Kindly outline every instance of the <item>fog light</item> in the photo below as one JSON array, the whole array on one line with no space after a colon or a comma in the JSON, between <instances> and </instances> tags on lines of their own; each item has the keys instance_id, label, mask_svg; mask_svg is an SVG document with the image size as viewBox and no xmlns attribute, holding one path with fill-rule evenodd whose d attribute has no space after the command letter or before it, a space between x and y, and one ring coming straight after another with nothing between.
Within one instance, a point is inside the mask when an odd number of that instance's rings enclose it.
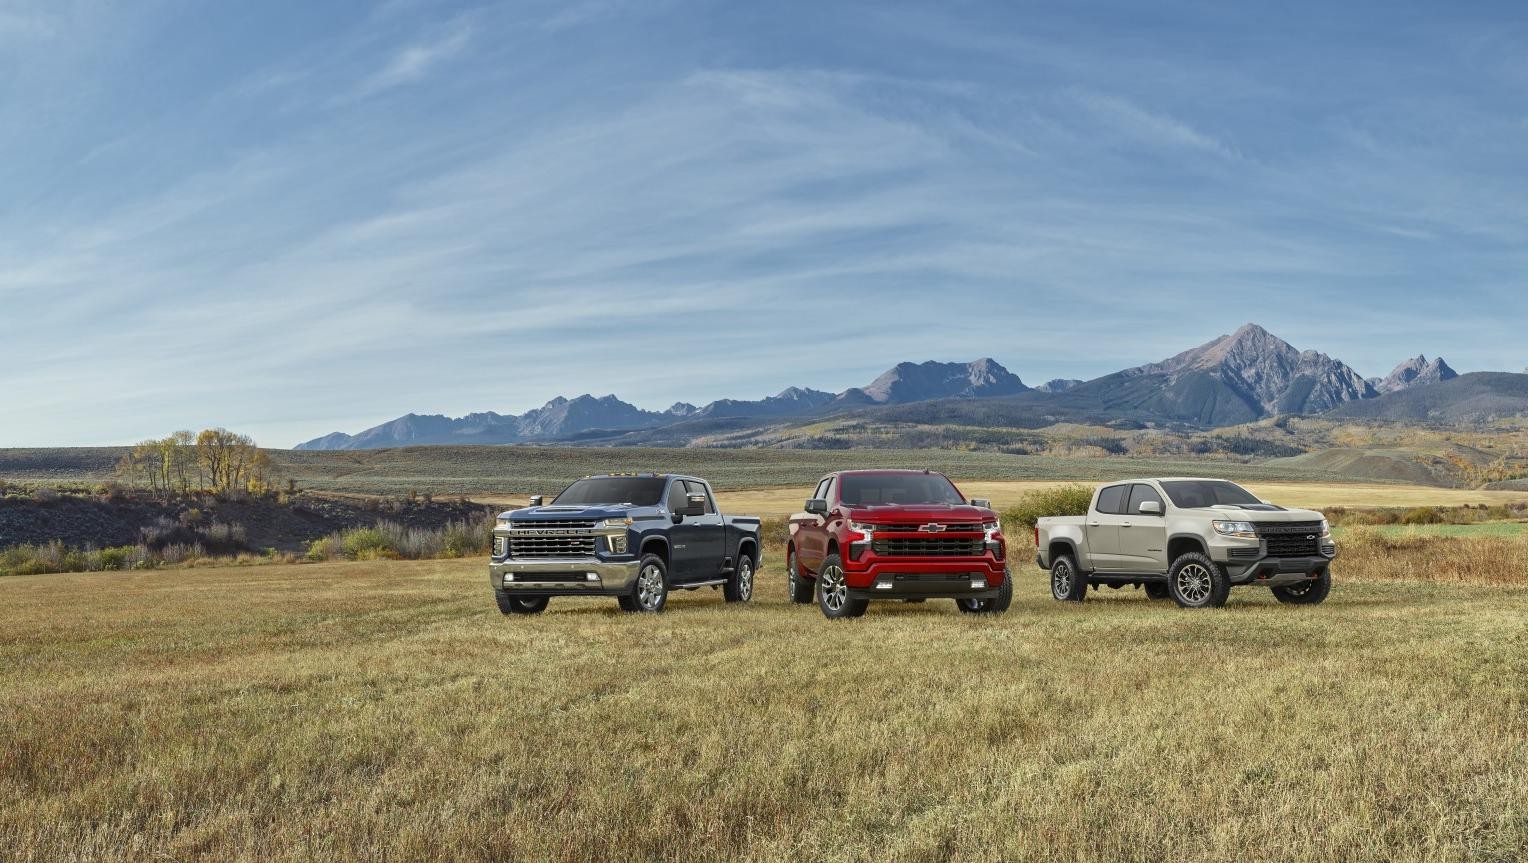
<instances>
[{"instance_id":1,"label":"fog light","mask_svg":"<svg viewBox=\"0 0 1528 863\"><path fill-rule=\"evenodd\" d=\"M587 572L586 575L586 580L590 582L594 582L599 580L597 573L591 572Z\"/></svg>"},{"instance_id":2,"label":"fog light","mask_svg":"<svg viewBox=\"0 0 1528 863\"><path fill-rule=\"evenodd\" d=\"M514 574L504 574L501 580L505 583L510 583L514 581Z\"/></svg>"},{"instance_id":3,"label":"fog light","mask_svg":"<svg viewBox=\"0 0 1528 863\"><path fill-rule=\"evenodd\" d=\"M970 583L971 589L977 590L984 589L988 586L985 578L973 578Z\"/></svg>"},{"instance_id":4,"label":"fog light","mask_svg":"<svg viewBox=\"0 0 1528 863\"><path fill-rule=\"evenodd\" d=\"M891 582L885 581L878 581L874 587L878 590L888 590L893 588L894 586Z\"/></svg>"}]
</instances>

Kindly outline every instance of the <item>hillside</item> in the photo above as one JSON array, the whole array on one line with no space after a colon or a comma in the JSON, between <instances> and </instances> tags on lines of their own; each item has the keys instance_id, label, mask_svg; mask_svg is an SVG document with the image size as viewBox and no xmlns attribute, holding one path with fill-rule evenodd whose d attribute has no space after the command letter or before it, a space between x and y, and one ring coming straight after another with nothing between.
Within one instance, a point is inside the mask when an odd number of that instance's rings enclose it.
<instances>
[{"instance_id":1,"label":"hillside","mask_svg":"<svg viewBox=\"0 0 1528 863\"><path fill-rule=\"evenodd\" d=\"M830 470L864 467L933 468L966 479L1107 479L1121 476L1199 473L1209 470L1236 479L1342 481L1347 477L1320 468L1279 466L1188 458L1099 458L1008 455L1000 452L889 449L811 450L681 448L677 449L566 447L429 447L343 452L269 450L280 480L292 479L303 489L352 493L401 495L413 491L441 494L516 494L554 491L581 476L608 471L668 471L698 474L726 489L796 486L809 487ZM99 483L111 479L111 466L122 450L101 449L0 450L0 480L31 483Z\"/></svg>"},{"instance_id":2,"label":"hillside","mask_svg":"<svg viewBox=\"0 0 1528 863\"><path fill-rule=\"evenodd\" d=\"M1427 423L1481 423L1508 417L1528 416L1528 374L1476 372L1424 386L1410 387L1366 401L1342 405L1329 414L1335 418L1358 418Z\"/></svg>"}]
</instances>

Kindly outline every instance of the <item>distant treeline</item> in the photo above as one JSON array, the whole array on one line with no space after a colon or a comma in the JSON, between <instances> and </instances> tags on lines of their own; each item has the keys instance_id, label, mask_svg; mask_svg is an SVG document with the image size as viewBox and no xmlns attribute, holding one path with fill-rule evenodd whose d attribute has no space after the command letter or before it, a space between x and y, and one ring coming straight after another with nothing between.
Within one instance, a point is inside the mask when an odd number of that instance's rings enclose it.
<instances>
[{"instance_id":1,"label":"distant treeline","mask_svg":"<svg viewBox=\"0 0 1528 863\"><path fill-rule=\"evenodd\" d=\"M188 430L178 431L162 439L147 440L134 445L116 465L116 474L123 482L165 493L183 493L199 489L223 492L238 490L261 492L270 488L273 471L270 455L258 447L251 437L218 427L195 433Z\"/></svg>"}]
</instances>

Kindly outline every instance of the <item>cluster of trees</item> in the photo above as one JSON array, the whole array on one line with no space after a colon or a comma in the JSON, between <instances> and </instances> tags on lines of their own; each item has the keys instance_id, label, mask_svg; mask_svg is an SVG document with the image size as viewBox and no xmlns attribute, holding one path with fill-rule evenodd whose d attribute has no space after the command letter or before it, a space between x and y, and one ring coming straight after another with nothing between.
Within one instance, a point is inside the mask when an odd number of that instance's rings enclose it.
<instances>
[{"instance_id":1,"label":"cluster of trees","mask_svg":"<svg viewBox=\"0 0 1528 863\"><path fill-rule=\"evenodd\" d=\"M130 449L117 464L117 473L124 481L163 493L187 492L196 489L209 489L216 492L239 490L261 492L269 489L272 479L272 467L269 455L258 447L251 437L220 428L213 428L196 433L180 431L161 439L143 441Z\"/></svg>"}]
</instances>

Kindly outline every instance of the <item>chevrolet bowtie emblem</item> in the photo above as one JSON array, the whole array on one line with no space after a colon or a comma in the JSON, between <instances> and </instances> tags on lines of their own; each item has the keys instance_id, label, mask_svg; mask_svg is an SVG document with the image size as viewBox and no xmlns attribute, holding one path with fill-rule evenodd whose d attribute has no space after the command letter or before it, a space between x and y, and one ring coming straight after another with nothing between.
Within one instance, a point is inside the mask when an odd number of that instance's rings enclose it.
<instances>
[{"instance_id":1,"label":"chevrolet bowtie emblem","mask_svg":"<svg viewBox=\"0 0 1528 863\"><path fill-rule=\"evenodd\" d=\"M947 529L945 525L936 523L933 523L922 526L921 530L922 532L935 533L943 532Z\"/></svg>"}]
</instances>

